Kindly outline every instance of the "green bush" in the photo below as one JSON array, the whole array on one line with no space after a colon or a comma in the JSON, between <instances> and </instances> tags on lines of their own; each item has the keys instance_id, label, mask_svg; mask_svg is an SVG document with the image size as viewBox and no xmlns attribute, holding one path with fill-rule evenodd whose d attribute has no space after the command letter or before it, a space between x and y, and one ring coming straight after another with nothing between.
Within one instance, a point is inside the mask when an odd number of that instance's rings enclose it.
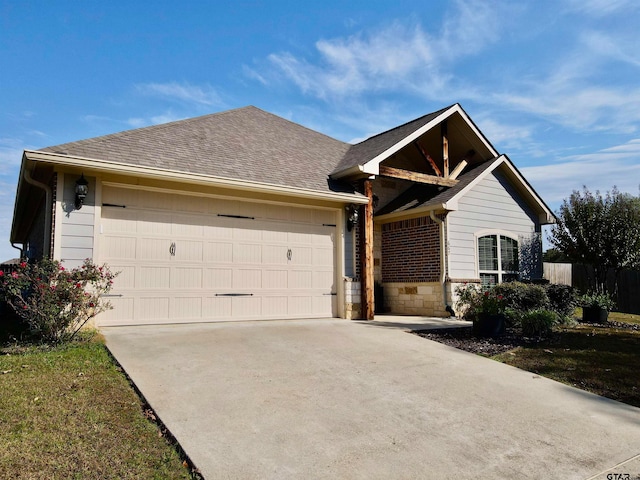
<instances>
[{"instance_id":1,"label":"green bush","mask_svg":"<svg viewBox=\"0 0 640 480\"><path fill-rule=\"evenodd\" d=\"M494 287L496 294L503 296L507 308L517 310L521 312L525 312L529 310L540 309L545 309L549 308L549 301L544 286L532 284L527 284L520 282L508 282L499 284Z\"/></svg>"},{"instance_id":2,"label":"green bush","mask_svg":"<svg viewBox=\"0 0 640 480\"><path fill-rule=\"evenodd\" d=\"M553 311L563 320L571 319L578 303L576 291L573 287L567 285L555 284L550 284L545 287L547 296L549 300L549 308Z\"/></svg>"},{"instance_id":3,"label":"green bush","mask_svg":"<svg viewBox=\"0 0 640 480\"><path fill-rule=\"evenodd\" d=\"M36 338L46 342L57 343L71 340L82 327L97 314L112 307L101 297L110 291L115 277L106 266L97 266L87 259L81 267L69 270L65 269L58 261L44 259L33 263L22 262L16 270L9 274L0 274L0 300L4 300L28 325L31 332Z\"/></svg>"},{"instance_id":4,"label":"green bush","mask_svg":"<svg viewBox=\"0 0 640 480\"><path fill-rule=\"evenodd\" d=\"M521 324L523 335L528 337L548 335L551 331L553 326L557 323L558 317L556 313L550 310L544 309L534 309L523 313L521 317Z\"/></svg>"}]
</instances>

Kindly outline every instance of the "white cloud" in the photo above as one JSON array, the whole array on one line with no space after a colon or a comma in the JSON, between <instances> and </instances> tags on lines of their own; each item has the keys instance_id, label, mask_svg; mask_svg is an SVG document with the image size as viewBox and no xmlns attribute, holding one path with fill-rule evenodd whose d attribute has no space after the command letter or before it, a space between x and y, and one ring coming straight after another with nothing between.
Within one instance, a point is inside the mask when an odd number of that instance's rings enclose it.
<instances>
[{"instance_id":1,"label":"white cloud","mask_svg":"<svg viewBox=\"0 0 640 480\"><path fill-rule=\"evenodd\" d=\"M566 0L566 3L569 9L591 16L599 18L619 12L632 10L638 7L637 0Z\"/></svg>"},{"instance_id":2,"label":"white cloud","mask_svg":"<svg viewBox=\"0 0 640 480\"><path fill-rule=\"evenodd\" d=\"M569 156L562 159L556 163L531 167L525 167L520 170L544 199L552 203L559 203L563 199L568 197L573 190L578 190L585 186L592 190L608 191L615 185L621 191L638 195L640 184L640 164L637 160L640 155L640 139L634 139L624 144L604 149L594 153Z\"/></svg>"},{"instance_id":3,"label":"white cloud","mask_svg":"<svg viewBox=\"0 0 640 480\"><path fill-rule=\"evenodd\" d=\"M315 45L318 58L311 60L300 58L289 52L273 53L267 57L274 70L296 85L302 92L323 99L339 98L375 92L398 91L407 91L429 98L451 97L452 83L452 74L447 72L451 65L462 61L466 57L477 53L499 39L499 29L487 27L501 16L500 12L509 7L497 2L490 3L474 0L454 2L455 10L445 15L449 20L445 22L440 32L427 33L417 21L402 22L397 20L381 28L358 33L347 37L319 40ZM266 84L265 76L247 68L244 73Z\"/></svg>"},{"instance_id":4,"label":"white cloud","mask_svg":"<svg viewBox=\"0 0 640 480\"><path fill-rule=\"evenodd\" d=\"M167 83L149 83L136 85L136 90L143 95L155 96L178 102L203 106L223 106L224 104L219 94L212 86L208 85L201 86L197 85L192 85L188 83L169 82Z\"/></svg>"},{"instance_id":5,"label":"white cloud","mask_svg":"<svg viewBox=\"0 0 640 480\"><path fill-rule=\"evenodd\" d=\"M28 147L20 140L12 138L0 138L0 174L5 175L10 172L15 172L21 163L23 150Z\"/></svg>"}]
</instances>

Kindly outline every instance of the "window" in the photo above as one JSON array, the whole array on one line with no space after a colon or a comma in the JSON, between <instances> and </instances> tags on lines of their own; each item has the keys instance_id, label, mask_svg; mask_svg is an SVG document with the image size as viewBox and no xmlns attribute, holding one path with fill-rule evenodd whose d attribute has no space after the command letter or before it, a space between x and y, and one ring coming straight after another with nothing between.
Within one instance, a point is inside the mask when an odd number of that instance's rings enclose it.
<instances>
[{"instance_id":1,"label":"window","mask_svg":"<svg viewBox=\"0 0 640 480\"><path fill-rule=\"evenodd\" d=\"M508 281L517 280L519 268L518 261L518 242L512 238L501 235L486 235L478 238L478 249L479 273L483 288L490 287L498 283Z\"/></svg>"}]
</instances>

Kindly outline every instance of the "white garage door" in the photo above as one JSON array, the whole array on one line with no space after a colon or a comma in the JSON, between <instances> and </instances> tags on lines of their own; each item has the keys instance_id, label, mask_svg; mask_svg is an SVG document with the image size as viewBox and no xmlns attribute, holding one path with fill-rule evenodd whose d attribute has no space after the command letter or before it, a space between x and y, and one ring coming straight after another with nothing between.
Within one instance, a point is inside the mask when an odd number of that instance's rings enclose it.
<instances>
[{"instance_id":1,"label":"white garage door","mask_svg":"<svg viewBox=\"0 0 640 480\"><path fill-rule=\"evenodd\" d=\"M325 317L336 316L335 255L336 211L294 207L152 192L105 186L103 190L103 202L99 244L101 262L106 262L113 271L119 271L110 299L114 309L101 315L99 319L102 325L141 323L168 323L222 320Z\"/></svg>"}]
</instances>

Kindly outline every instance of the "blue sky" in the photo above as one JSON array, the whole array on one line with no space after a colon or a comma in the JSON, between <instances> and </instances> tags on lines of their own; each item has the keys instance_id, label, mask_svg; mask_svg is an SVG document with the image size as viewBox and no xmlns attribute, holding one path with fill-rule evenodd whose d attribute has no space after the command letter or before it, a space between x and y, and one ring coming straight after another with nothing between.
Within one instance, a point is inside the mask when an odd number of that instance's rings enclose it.
<instances>
[{"instance_id":1,"label":"blue sky","mask_svg":"<svg viewBox=\"0 0 640 480\"><path fill-rule=\"evenodd\" d=\"M21 151L244 106L251 104L342 140L357 141L458 101L499 151L507 154L554 211L571 192L584 186L605 191L615 186L637 196L640 183L640 4L636 0L412 1L233 2L119 1L0 1L0 261L17 255L8 243Z\"/></svg>"}]
</instances>

